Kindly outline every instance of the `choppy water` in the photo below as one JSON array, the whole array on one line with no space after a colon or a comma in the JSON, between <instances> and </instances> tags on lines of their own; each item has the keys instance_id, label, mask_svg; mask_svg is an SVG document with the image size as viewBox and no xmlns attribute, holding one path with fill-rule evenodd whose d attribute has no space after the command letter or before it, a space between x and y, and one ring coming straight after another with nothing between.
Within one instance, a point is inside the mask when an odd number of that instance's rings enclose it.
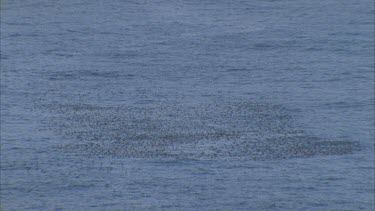
<instances>
[{"instance_id":1,"label":"choppy water","mask_svg":"<svg viewBox=\"0 0 375 211\"><path fill-rule=\"evenodd\" d=\"M50 1L46 0L16 1L5 0L1 6L1 207L7 210L265 210L374 210L374 1L335 0L321 1L166 1L139 1L117 0L108 2L85 0Z\"/></svg>"}]
</instances>

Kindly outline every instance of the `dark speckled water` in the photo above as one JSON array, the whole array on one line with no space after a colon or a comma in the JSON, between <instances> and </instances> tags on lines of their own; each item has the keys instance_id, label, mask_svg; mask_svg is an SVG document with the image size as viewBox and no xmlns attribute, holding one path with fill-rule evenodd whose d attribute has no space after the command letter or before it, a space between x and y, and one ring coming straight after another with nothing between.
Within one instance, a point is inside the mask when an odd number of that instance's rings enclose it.
<instances>
[{"instance_id":1,"label":"dark speckled water","mask_svg":"<svg viewBox=\"0 0 375 211\"><path fill-rule=\"evenodd\" d=\"M297 0L283 1L162 0L154 1L117 0L109 1L76 0L2 0L1 8L1 209L8 210L374 210L374 1L336 0L314 1Z\"/></svg>"}]
</instances>

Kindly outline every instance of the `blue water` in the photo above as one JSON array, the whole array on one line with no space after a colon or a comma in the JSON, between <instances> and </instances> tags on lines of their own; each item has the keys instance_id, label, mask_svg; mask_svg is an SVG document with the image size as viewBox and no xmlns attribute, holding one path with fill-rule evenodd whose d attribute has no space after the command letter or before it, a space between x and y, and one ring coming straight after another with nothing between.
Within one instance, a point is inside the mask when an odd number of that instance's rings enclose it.
<instances>
[{"instance_id":1,"label":"blue water","mask_svg":"<svg viewBox=\"0 0 375 211\"><path fill-rule=\"evenodd\" d=\"M8 210L374 210L374 2L369 0L281 1L242 1L238 0L170 1L166 0L150 1L115 0L111 1L73 0L56 1L42 0L6 0L1 2L1 209Z\"/></svg>"}]
</instances>

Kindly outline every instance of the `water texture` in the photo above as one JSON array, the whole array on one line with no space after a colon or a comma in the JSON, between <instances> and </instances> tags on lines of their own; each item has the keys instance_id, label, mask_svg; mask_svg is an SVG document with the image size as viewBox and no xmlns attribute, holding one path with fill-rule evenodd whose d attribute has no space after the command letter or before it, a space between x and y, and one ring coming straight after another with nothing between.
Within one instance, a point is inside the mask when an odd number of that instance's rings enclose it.
<instances>
[{"instance_id":1,"label":"water texture","mask_svg":"<svg viewBox=\"0 0 375 211\"><path fill-rule=\"evenodd\" d=\"M318 138L309 136L304 131L293 128L292 119L285 110L276 106L265 104L237 103L228 105L192 106L171 105L155 106L118 107L113 108L82 105L75 105L55 106L51 108L62 116L51 121L52 129L66 138L76 141L58 146L67 151L72 151L81 155L140 158L208 159L239 158L258 160L290 158L295 157L307 157L317 155L330 155L350 153L359 148L359 143L351 141L319 141Z\"/></svg>"},{"instance_id":2,"label":"water texture","mask_svg":"<svg viewBox=\"0 0 375 211\"><path fill-rule=\"evenodd\" d=\"M336 0L316 1L239 1L194 1L135 1L125 0L103 1L81 0L52 1L48 0L6 0L1 2L1 209L8 210L374 210L374 205L374 5L373 1Z\"/></svg>"}]
</instances>

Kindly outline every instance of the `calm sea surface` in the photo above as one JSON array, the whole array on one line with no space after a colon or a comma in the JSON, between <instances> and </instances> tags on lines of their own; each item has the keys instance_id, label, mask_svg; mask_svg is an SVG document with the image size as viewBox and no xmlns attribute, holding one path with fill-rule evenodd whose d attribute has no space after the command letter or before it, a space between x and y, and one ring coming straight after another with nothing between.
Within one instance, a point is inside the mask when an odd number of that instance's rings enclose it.
<instances>
[{"instance_id":1,"label":"calm sea surface","mask_svg":"<svg viewBox=\"0 0 375 211\"><path fill-rule=\"evenodd\" d=\"M374 210L374 2L369 0L319 0L315 1L299 0L280 1L266 0L243 1L205 0L176 1L122 0L105 1L83 0L2 0L1 5L1 209L8 210Z\"/></svg>"}]
</instances>

